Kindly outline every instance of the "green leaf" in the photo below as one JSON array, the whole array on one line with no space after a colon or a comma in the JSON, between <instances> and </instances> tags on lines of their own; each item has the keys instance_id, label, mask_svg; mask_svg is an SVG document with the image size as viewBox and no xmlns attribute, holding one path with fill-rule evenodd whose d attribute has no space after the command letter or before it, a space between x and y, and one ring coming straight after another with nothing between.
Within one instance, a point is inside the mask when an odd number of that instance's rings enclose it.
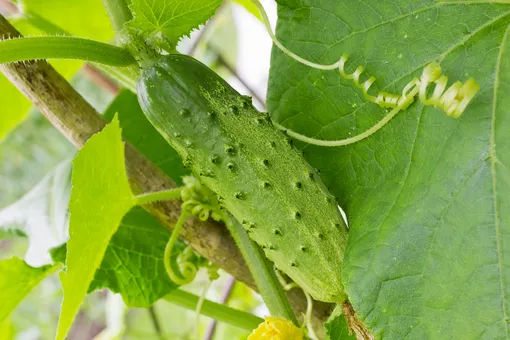
<instances>
[{"instance_id":1,"label":"green leaf","mask_svg":"<svg viewBox=\"0 0 510 340\"><path fill-rule=\"evenodd\" d=\"M337 305L333 312L328 319L326 323L324 323L325 340L356 340L356 336L354 334L350 334L350 331L346 320L343 314L342 309L342 305Z\"/></svg>"},{"instance_id":2,"label":"green leaf","mask_svg":"<svg viewBox=\"0 0 510 340\"><path fill-rule=\"evenodd\" d=\"M423 105L418 101L370 138L346 147L325 148L300 145L311 164L321 170L321 175L346 212L350 222L350 235L344 263L343 280L349 297L359 317L377 338L417 339L422 338L467 339L480 338L510 338L508 319L510 308L510 245L507 240L510 233L510 96L510 37L510 6L496 3L440 3L422 0L376 1L279 1L278 34L284 45L301 56L323 64L336 62L344 52L352 54L346 66L350 73L360 64L364 65L366 74L376 76L378 87L398 93L412 77L420 75L424 65L438 60L451 83L473 77L482 89L459 120L448 118L440 110ZM302 134L323 139L341 139L364 131L382 118L385 112L374 104L365 101L359 89L333 71L318 71L294 62L278 50L273 49L268 106L277 122Z\"/></svg>"},{"instance_id":3,"label":"green leaf","mask_svg":"<svg viewBox=\"0 0 510 340\"><path fill-rule=\"evenodd\" d=\"M176 151L172 149L164 139L146 118L139 106L137 96L128 90L122 90L104 113L104 118L111 121L117 112L121 125L123 138L133 145L149 159L159 167L176 182L181 183L181 177L187 173L183 166L182 161Z\"/></svg>"},{"instance_id":4,"label":"green leaf","mask_svg":"<svg viewBox=\"0 0 510 340\"><path fill-rule=\"evenodd\" d=\"M134 204L133 196L130 190L124 163L124 144L121 140L121 132L118 119L115 118L103 131L90 138L78 154L73 163L72 188L70 203L70 238L67 248L66 272L61 272L61 280L63 287L64 297L57 335L57 340L65 338L93 279L96 271L100 266L111 238L118 228L121 221L124 216Z\"/></svg>"},{"instance_id":5,"label":"green leaf","mask_svg":"<svg viewBox=\"0 0 510 340\"><path fill-rule=\"evenodd\" d=\"M163 258L165 247L170 235L169 231L147 212L139 207L135 207L124 217L118 230L111 239L100 267L97 271L89 289L91 291L105 287L122 295L124 302L130 307L141 307L148 308L156 301L179 286L170 281L164 267ZM174 248L173 258L185 248L184 242L178 242Z\"/></svg>"},{"instance_id":6,"label":"green leaf","mask_svg":"<svg viewBox=\"0 0 510 340\"><path fill-rule=\"evenodd\" d=\"M156 301L179 286L170 281L164 268L163 257L166 244L170 235L169 231L147 212L139 207L134 207L124 216L118 230L111 239L100 267L97 270L88 290L90 292L103 288L108 288L114 292L121 294L126 304L130 307L141 307L148 308ZM50 251L54 262L66 263L66 243ZM177 271L177 257L187 246L179 239L174 247L171 257L172 264ZM201 262L198 257L195 265L199 266Z\"/></svg>"},{"instance_id":7,"label":"green leaf","mask_svg":"<svg viewBox=\"0 0 510 340\"><path fill-rule=\"evenodd\" d=\"M173 48L175 47L180 38L188 34L211 17L223 0L197 0L193 1L185 0L131 0L131 9L135 18L127 24L131 27L140 30L146 34L158 39L163 35Z\"/></svg>"},{"instance_id":8,"label":"green leaf","mask_svg":"<svg viewBox=\"0 0 510 340\"><path fill-rule=\"evenodd\" d=\"M46 277L60 267L59 265L55 266L48 265L39 268L35 268L28 265L21 259L13 257L9 259L0 261L0 301L3 301L0 305L0 323L5 320L16 307L31 290L36 286Z\"/></svg>"}]
</instances>

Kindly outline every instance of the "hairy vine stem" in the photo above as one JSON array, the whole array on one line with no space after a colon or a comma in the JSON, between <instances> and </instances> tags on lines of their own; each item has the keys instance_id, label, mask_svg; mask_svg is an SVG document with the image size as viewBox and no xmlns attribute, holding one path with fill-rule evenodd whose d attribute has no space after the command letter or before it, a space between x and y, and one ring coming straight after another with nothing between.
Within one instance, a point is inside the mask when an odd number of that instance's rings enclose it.
<instances>
[{"instance_id":1,"label":"hairy vine stem","mask_svg":"<svg viewBox=\"0 0 510 340\"><path fill-rule=\"evenodd\" d=\"M107 12L117 37L119 37L123 28L124 28L124 24L132 19L132 14L128 6L128 3L124 0L103 0L104 6Z\"/></svg>"},{"instance_id":2,"label":"hairy vine stem","mask_svg":"<svg viewBox=\"0 0 510 340\"><path fill-rule=\"evenodd\" d=\"M206 299L202 305L201 314L246 330L250 331L257 327L263 320L255 315L231 308L227 306L210 301ZM180 306L190 310L195 311L199 300L197 296L180 289L176 289L164 297L163 299L169 302Z\"/></svg>"},{"instance_id":3,"label":"hairy vine stem","mask_svg":"<svg viewBox=\"0 0 510 340\"><path fill-rule=\"evenodd\" d=\"M0 41L0 63L5 63L43 59L75 59L118 67L127 66L137 63L133 57L127 50L110 44L83 38L64 36L39 36L37 37L31 37L8 39Z\"/></svg>"},{"instance_id":4,"label":"hairy vine stem","mask_svg":"<svg viewBox=\"0 0 510 340\"><path fill-rule=\"evenodd\" d=\"M31 61L23 63L0 64L0 71L31 101L39 108L44 116L65 136L77 147L81 148L86 141L94 134L102 130L106 123L101 117L54 68L45 61ZM251 287L256 287L253 279L237 247L226 229L221 225L212 221L203 222L198 219L189 219L181 231L182 238L190 244L198 253L246 284ZM126 167L132 188L135 193L143 193L175 188L176 184L158 168L130 144L126 142ZM180 203L176 201L166 201L143 206L144 208L157 218L164 225L169 228L173 228L173 221L177 220L181 211ZM302 292L293 291L288 292L289 298L295 309L299 312L306 310L306 300ZM314 314L318 322L326 320L332 309L332 305L315 302ZM0 15L0 36L20 37L19 33L4 17Z\"/></svg>"}]
</instances>

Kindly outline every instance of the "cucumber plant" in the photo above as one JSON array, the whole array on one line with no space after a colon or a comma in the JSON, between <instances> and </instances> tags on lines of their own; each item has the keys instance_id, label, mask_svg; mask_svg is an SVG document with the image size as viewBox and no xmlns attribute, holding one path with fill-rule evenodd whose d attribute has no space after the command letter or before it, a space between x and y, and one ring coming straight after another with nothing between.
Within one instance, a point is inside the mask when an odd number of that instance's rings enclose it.
<instances>
[{"instance_id":1,"label":"cucumber plant","mask_svg":"<svg viewBox=\"0 0 510 340\"><path fill-rule=\"evenodd\" d=\"M70 242L60 248L54 264L35 269L18 260L0 261L0 284L10 302L0 312L0 324L28 291L50 273L61 270L64 298L57 339L64 339L87 291L103 286L122 294L129 306L148 306L166 294L168 300L247 330L250 340L318 338L477 338L473 334L487 334L491 338L508 338L507 317L509 288L503 268L507 267L508 201L508 107L510 10L505 1L486 3L407 1L278 1L279 24L274 32L268 16L259 0L238 1L260 20L273 45L268 96L269 113L258 112L249 96L240 94L214 70L177 47L178 40L228 6L220 0L189 1L179 0L104 0L99 11L107 14L114 29L116 44L106 43L104 38L55 18L31 0L8 7L17 11L9 20L30 35L21 39L8 21L0 16L0 64L7 77L43 110L51 122L82 149L75 163L70 209ZM217 267L226 268L244 282L251 281L242 271L243 261L228 250L230 240L213 221L224 224L240 251L269 311L266 321L229 308L215 310L209 301L180 292L176 287L194 282L199 267L205 267L213 278ZM82 103L61 108L71 90L47 65L30 61L44 59L72 59L92 63L107 78L133 92L129 104L111 110L107 127ZM120 218L135 205L141 205L173 232L155 232L150 242L139 231L141 225L160 225L140 210ZM165 175L146 161L132 162L138 155L132 145L163 170ZM124 240L129 256L109 259ZM166 174L184 186L168 189ZM483 295L486 314L472 304ZM336 304L334 313L312 300ZM104 192L83 180L89 174L95 186L103 182ZM132 144L124 156L120 126L123 138ZM101 143L113 157L99 157ZM350 228L341 216L339 205L346 209ZM156 236L161 242L151 250L147 246ZM192 176L182 177L179 161ZM132 236L116 237L131 226ZM186 224L192 220L206 222L199 227ZM33 284L23 286L23 277L30 277ZM209 232L222 237L200 239ZM300 305L303 318L290 305ZM75 266L83 255L83 269ZM178 240L179 236L191 245L186 247ZM73 20L80 22L81 8ZM468 79L449 84L448 79ZM133 193L123 172L127 171ZM89 214L90 220L76 218Z\"/></svg>"}]
</instances>

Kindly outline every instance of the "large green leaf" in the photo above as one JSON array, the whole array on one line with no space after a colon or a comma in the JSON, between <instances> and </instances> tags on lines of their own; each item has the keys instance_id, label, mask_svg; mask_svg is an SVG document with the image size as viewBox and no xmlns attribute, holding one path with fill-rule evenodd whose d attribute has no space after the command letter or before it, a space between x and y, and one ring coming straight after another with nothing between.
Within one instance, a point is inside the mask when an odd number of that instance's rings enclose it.
<instances>
[{"instance_id":1,"label":"large green leaf","mask_svg":"<svg viewBox=\"0 0 510 340\"><path fill-rule=\"evenodd\" d=\"M480 92L460 119L447 118L440 110L417 103L400 114L379 132L367 139L347 147L325 148L300 145L311 164L320 169L324 180L347 213L351 227L344 265L343 280L350 299L360 318L378 338L415 339L447 339L510 338L508 321L510 288L510 122L510 25L510 6L501 3L477 2L396 1L280 0L278 34L285 45L302 56L321 63L335 63L344 52L352 54L346 69L352 72L359 63L365 65L367 74L376 76L379 87L397 92L430 61L439 61L451 82L472 77L482 86ZM272 59L268 106L275 120L297 132L324 139L341 139L366 130L383 117L385 111L365 101L359 89L333 71L318 71L297 63L274 48Z\"/></svg>"},{"instance_id":2,"label":"large green leaf","mask_svg":"<svg viewBox=\"0 0 510 340\"><path fill-rule=\"evenodd\" d=\"M123 219L119 228L110 241L100 268L96 271L94 279L88 291L106 287L121 294L126 304L130 307L149 307L160 298L179 286L170 281L164 267L163 258L165 247L170 235L169 231L147 212L139 207L134 207ZM185 246L183 242L178 242L174 250L175 256L182 251Z\"/></svg>"},{"instance_id":3,"label":"large green leaf","mask_svg":"<svg viewBox=\"0 0 510 340\"><path fill-rule=\"evenodd\" d=\"M121 140L121 132L118 119L115 118L103 131L90 138L78 154L73 163L72 187L70 203L70 239L68 243L66 263L67 271L60 274L64 293L61 316L58 327L57 340L65 338L92 281L96 271L100 266L111 238L118 228L122 219L134 204L134 200L129 186L124 163L124 144Z\"/></svg>"},{"instance_id":4,"label":"large green leaf","mask_svg":"<svg viewBox=\"0 0 510 340\"><path fill-rule=\"evenodd\" d=\"M213 15L223 0L131 0L131 9L135 18L128 24L132 27L140 30L149 35L156 37L163 35L171 46L175 46L181 37L189 34L192 30L197 28Z\"/></svg>"},{"instance_id":5,"label":"large green leaf","mask_svg":"<svg viewBox=\"0 0 510 340\"><path fill-rule=\"evenodd\" d=\"M46 277L60 267L59 265L53 266L49 265L38 268L30 267L21 259L13 257L13 258L0 261L0 301L2 302L0 305L0 323L6 319L14 309L28 293Z\"/></svg>"}]
</instances>

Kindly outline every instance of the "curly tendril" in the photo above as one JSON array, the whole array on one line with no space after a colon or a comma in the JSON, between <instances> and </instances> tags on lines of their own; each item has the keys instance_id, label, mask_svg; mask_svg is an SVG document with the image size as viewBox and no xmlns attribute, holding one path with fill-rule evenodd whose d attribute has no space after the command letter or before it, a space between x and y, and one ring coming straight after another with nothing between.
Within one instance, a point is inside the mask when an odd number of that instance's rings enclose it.
<instances>
[{"instance_id":1,"label":"curly tendril","mask_svg":"<svg viewBox=\"0 0 510 340\"><path fill-rule=\"evenodd\" d=\"M180 232L187 218L191 216L197 216L200 220L204 221L211 217L217 221L221 220L222 214L218 200L212 191L208 188L202 185L199 180L192 176L187 176L183 178L184 185L180 191L181 197L183 202L181 206L182 209L181 214L173 230L170 238L165 248L164 259L165 270L172 281L180 285L186 284L192 281L195 277L198 270L197 266L191 260L193 257L193 252L191 248L186 248L182 253L177 256L177 264L181 273L175 273L170 261L171 259L172 251Z\"/></svg>"},{"instance_id":2,"label":"curly tendril","mask_svg":"<svg viewBox=\"0 0 510 340\"><path fill-rule=\"evenodd\" d=\"M349 56L346 52L336 63L325 65L312 62L299 56L285 47L276 37L264 8L258 0L251 0L260 12L263 22L274 44L284 53L296 61L313 68L321 70L338 70L340 76L353 82L356 87L360 88L365 98L383 108L393 108L388 114L371 128L356 136L340 140L324 140L312 138L294 132L277 123L273 122L276 127L286 131L289 136L310 144L322 146L341 146L354 143L370 136L389 122L397 113L408 108L414 101L415 96L418 95L421 102L425 105L433 106L442 110L450 117L459 118L479 90L479 85L471 78L464 83L457 81L447 89L448 76L441 75L441 69L438 63L431 63L426 65L420 78L413 78L404 88L401 94L397 94L381 91L374 95L369 94L369 90L377 79L371 76L362 83L359 78L365 70L364 65L359 65L353 73L347 73L344 68ZM432 95L427 97L428 87L433 84L435 85Z\"/></svg>"},{"instance_id":3,"label":"curly tendril","mask_svg":"<svg viewBox=\"0 0 510 340\"><path fill-rule=\"evenodd\" d=\"M170 238L165 248L164 257L164 266L167 273L170 279L174 282L179 285L184 285L191 282L195 278L197 271L197 267L190 261L177 260L180 273L175 273L173 268L171 264L171 257L174 246L178 238L180 232L186 220L190 215L183 210L173 230Z\"/></svg>"}]
</instances>

